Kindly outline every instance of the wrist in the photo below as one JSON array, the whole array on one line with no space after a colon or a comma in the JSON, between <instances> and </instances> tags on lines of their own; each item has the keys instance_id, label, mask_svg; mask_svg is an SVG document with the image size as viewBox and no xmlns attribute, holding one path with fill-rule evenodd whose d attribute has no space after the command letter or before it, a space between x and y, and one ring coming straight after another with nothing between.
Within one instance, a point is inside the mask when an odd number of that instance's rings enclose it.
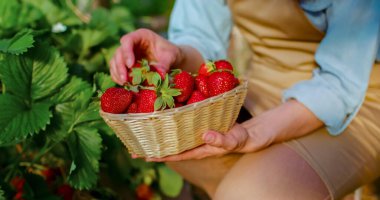
<instances>
[{"instance_id":1,"label":"wrist","mask_svg":"<svg viewBox=\"0 0 380 200\"><path fill-rule=\"evenodd\" d=\"M266 122L259 116L251 118L251 119L246 121L241 124L243 128L247 131L249 137L252 141L253 147L250 147L255 150L259 150L269 146L275 141L275 136L273 126L268 126Z\"/></svg>"}]
</instances>

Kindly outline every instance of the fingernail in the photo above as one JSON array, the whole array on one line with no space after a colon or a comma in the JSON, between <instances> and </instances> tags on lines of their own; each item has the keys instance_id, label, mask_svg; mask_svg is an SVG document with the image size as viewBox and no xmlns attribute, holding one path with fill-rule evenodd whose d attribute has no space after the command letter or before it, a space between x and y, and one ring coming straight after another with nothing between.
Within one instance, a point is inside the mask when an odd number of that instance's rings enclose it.
<instances>
[{"instance_id":1,"label":"fingernail","mask_svg":"<svg viewBox=\"0 0 380 200\"><path fill-rule=\"evenodd\" d=\"M213 134L207 134L204 139L206 143L210 143L214 141L215 138Z\"/></svg>"},{"instance_id":2,"label":"fingernail","mask_svg":"<svg viewBox=\"0 0 380 200\"><path fill-rule=\"evenodd\" d=\"M126 63L128 67L132 67L133 63L133 60L131 59L127 59Z\"/></svg>"}]
</instances>

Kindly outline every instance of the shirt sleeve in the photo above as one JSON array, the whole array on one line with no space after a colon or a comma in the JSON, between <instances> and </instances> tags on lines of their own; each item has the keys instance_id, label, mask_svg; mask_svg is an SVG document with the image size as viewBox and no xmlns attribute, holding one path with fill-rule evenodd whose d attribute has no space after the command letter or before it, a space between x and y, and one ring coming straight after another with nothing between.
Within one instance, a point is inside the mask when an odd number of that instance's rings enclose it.
<instances>
[{"instance_id":1,"label":"shirt sleeve","mask_svg":"<svg viewBox=\"0 0 380 200\"><path fill-rule=\"evenodd\" d=\"M171 16L168 35L170 41L178 45L187 45L191 46L199 51L205 60L214 60L227 58L227 52L232 24L231 14L225 0L177 0L174 6Z\"/></svg>"},{"instance_id":2,"label":"shirt sleeve","mask_svg":"<svg viewBox=\"0 0 380 200\"><path fill-rule=\"evenodd\" d=\"M336 0L326 11L328 23L327 32L318 49L315 55L315 59L319 66L313 73L313 78L309 80L298 83L284 92L283 97L283 101L293 98L304 104L309 109L322 121L324 122L328 130L331 135L338 135L344 130L355 116L364 100L369 80L371 70L378 53L380 33L380 1L376 0Z\"/></svg>"}]
</instances>

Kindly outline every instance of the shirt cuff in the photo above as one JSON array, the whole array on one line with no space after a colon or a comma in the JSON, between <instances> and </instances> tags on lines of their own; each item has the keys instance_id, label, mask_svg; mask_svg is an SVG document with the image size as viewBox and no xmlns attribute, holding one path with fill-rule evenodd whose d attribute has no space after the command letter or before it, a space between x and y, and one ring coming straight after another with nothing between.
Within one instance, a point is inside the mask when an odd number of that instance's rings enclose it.
<instances>
[{"instance_id":1,"label":"shirt cuff","mask_svg":"<svg viewBox=\"0 0 380 200\"><path fill-rule=\"evenodd\" d=\"M314 113L318 119L324 122L329 133L334 136L338 135L343 132L355 115L359 109L357 107L353 113L347 113L343 101L337 96L335 92L325 85L320 81L314 80L309 80L307 81L303 81L299 83L288 89L284 92L282 100L284 102L290 99L295 99L307 107L310 111Z\"/></svg>"}]
</instances>

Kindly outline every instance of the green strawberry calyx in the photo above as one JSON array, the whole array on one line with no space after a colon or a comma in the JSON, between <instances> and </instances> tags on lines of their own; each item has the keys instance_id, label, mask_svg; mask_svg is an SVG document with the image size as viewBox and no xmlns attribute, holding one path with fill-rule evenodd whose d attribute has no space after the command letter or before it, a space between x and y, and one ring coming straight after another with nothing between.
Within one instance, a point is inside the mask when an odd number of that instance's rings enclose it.
<instances>
[{"instance_id":1,"label":"green strawberry calyx","mask_svg":"<svg viewBox=\"0 0 380 200\"><path fill-rule=\"evenodd\" d=\"M180 69L172 69L170 75L171 77L175 77L174 76L181 73L183 71Z\"/></svg>"},{"instance_id":2,"label":"green strawberry calyx","mask_svg":"<svg viewBox=\"0 0 380 200\"><path fill-rule=\"evenodd\" d=\"M157 87L159 87L161 84L162 80L161 79L161 75L160 77L159 73L150 71L145 74L145 78L148 82L149 85L153 85Z\"/></svg>"},{"instance_id":3,"label":"green strawberry calyx","mask_svg":"<svg viewBox=\"0 0 380 200\"><path fill-rule=\"evenodd\" d=\"M215 61L207 61L205 64L205 66L207 70L207 72L212 72L216 70L216 66L214 62Z\"/></svg>"},{"instance_id":4,"label":"green strawberry calyx","mask_svg":"<svg viewBox=\"0 0 380 200\"><path fill-rule=\"evenodd\" d=\"M169 78L167 74L165 78L165 79L161 86L159 87L158 92L157 98L155 101L154 106L154 110L162 110L166 108L166 107L173 108L175 105L174 98L172 97L181 95L181 94L180 90L175 88L171 88L169 84Z\"/></svg>"},{"instance_id":5,"label":"green strawberry calyx","mask_svg":"<svg viewBox=\"0 0 380 200\"><path fill-rule=\"evenodd\" d=\"M146 81L146 74L150 72L150 68L149 63L146 59L142 59L142 60L138 62L142 65L140 66L142 67L132 68L131 77L132 75L132 83L133 85L137 85L141 84L145 79Z\"/></svg>"}]
</instances>

